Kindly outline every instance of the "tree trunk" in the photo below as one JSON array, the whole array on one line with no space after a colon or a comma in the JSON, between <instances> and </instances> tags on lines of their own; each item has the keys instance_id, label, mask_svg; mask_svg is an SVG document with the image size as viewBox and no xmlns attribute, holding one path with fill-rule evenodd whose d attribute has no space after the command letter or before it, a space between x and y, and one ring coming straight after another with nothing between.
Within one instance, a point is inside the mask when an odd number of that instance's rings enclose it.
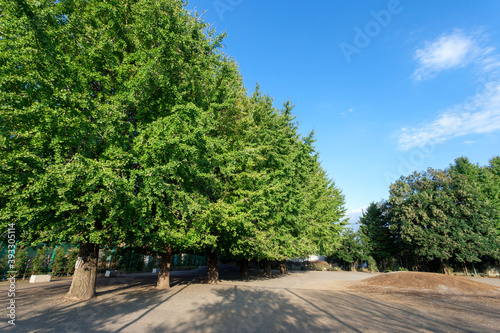
<instances>
[{"instance_id":1,"label":"tree trunk","mask_svg":"<svg viewBox=\"0 0 500 333\"><path fill-rule=\"evenodd\" d=\"M350 270L352 271L356 271L357 261L356 261L352 263L351 266Z\"/></svg>"},{"instance_id":2,"label":"tree trunk","mask_svg":"<svg viewBox=\"0 0 500 333\"><path fill-rule=\"evenodd\" d=\"M243 280L247 280L249 279L248 264L248 260L246 259L242 259L240 262L240 279Z\"/></svg>"},{"instance_id":3,"label":"tree trunk","mask_svg":"<svg viewBox=\"0 0 500 333\"><path fill-rule=\"evenodd\" d=\"M219 282L218 271L218 264L217 253L209 249L208 254L208 266L207 275L205 281L207 283L212 284L216 284Z\"/></svg>"},{"instance_id":4,"label":"tree trunk","mask_svg":"<svg viewBox=\"0 0 500 333\"><path fill-rule=\"evenodd\" d=\"M170 279L169 281L170 274L171 258L172 254L172 250L170 246L168 246L165 251L166 252L161 253L160 269L157 283L156 288L165 290L170 288Z\"/></svg>"},{"instance_id":5,"label":"tree trunk","mask_svg":"<svg viewBox=\"0 0 500 333\"><path fill-rule=\"evenodd\" d=\"M264 275L269 277L270 275L271 277L271 261L267 259L265 259L264 262Z\"/></svg>"},{"instance_id":6,"label":"tree trunk","mask_svg":"<svg viewBox=\"0 0 500 333\"><path fill-rule=\"evenodd\" d=\"M469 275L468 272L467 265L468 264L464 263L465 275L468 276Z\"/></svg>"},{"instance_id":7,"label":"tree trunk","mask_svg":"<svg viewBox=\"0 0 500 333\"><path fill-rule=\"evenodd\" d=\"M443 268L443 273L447 275L450 275L450 269L448 264L448 260L445 260L441 259L440 262L441 260L442 270Z\"/></svg>"},{"instance_id":8,"label":"tree trunk","mask_svg":"<svg viewBox=\"0 0 500 333\"><path fill-rule=\"evenodd\" d=\"M79 248L79 256L75 265L75 270L70 289L66 297L77 299L89 299L96 296L96 282L99 247L97 244L89 243L82 243Z\"/></svg>"},{"instance_id":9,"label":"tree trunk","mask_svg":"<svg viewBox=\"0 0 500 333\"><path fill-rule=\"evenodd\" d=\"M286 265L286 260L282 260L281 262L280 260L280 273L281 275L288 274L287 263Z\"/></svg>"}]
</instances>

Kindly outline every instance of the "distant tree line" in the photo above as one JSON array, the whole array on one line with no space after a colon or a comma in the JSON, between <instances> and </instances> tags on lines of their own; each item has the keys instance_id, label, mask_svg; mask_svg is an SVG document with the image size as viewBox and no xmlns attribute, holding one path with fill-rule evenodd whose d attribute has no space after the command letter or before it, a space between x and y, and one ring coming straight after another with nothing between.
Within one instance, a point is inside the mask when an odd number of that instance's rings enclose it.
<instances>
[{"instance_id":1,"label":"distant tree line","mask_svg":"<svg viewBox=\"0 0 500 333\"><path fill-rule=\"evenodd\" d=\"M423 172L416 172L406 177L402 177L390 186L390 195L388 200L370 204L360 219L359 237L363 255L374 259L379 269L385 271L395 269L450 272L453 268L467 273L475 264L499 262L500 253L500 157L495 157L490 160L489 165L481 166L471 163L465 156L455 160L449 168L442 170L429 169Z\"/></svg>"},{"instance_id":2,"label":"distant tree line","mask_svg":"<svg viewBox=\"0 0 500 333\"><path fill-rule=\"evenodd\" d=\"M2 36L0 42L0 223L3 233L9 225L15 225L18 246L70 244L80 246L69 297L88 298L95 296L95 281L100 247L125 247L161 255L158 288L168 288L172 253L186 251L208 254L208 282L217 283L217 254L241 259L243 269L247 260L280 261L319 252L329 254L338 247L344 212L344 196L322 168L315 150L313 133L305 137L299 136L289 101L280 109L274 108L272 99L257 89L249 96L235 62L222 53L223 35L217 35L179 0L110 0L106 1L0 0Z\"/></svg>"}]
</instances>

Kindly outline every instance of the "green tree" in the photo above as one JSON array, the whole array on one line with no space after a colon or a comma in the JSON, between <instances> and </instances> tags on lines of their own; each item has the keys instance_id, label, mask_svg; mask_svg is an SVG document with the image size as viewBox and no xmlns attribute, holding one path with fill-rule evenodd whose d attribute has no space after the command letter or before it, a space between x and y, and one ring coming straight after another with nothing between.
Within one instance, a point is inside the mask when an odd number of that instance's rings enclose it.
<instances>
[{"instance_id":1,"label":"green tree","mask_svg":"<svg viewBox=\"0 0 500 333\"><path fill-rule=\"evenodd\" d=\"M484 201L478 187L462 175L455 175L439 170L428 169L425 173L415 173L405 178L402 178L391 185L389 202L392 208L392 217L393 223L398 222L401 239L409 245L416 256L426 260L440 260L444 273L449 273L449 260L455 260L463 263L479 261L481 256L488 255L498 257L498 240L492 221L497 218L497 212L488 201Z\"/></svg>"},{"instance_id":2,"label":"green tree","mask_svg":"<svg viewBox=\"0 0 500 333\"><path fill-rule=\"evenodd\" d=\"M326 172L321 166L319 160L319 155L315 150L313 145L314 141L314 132L300 141L301 153L302 157L300 159L296 158L295 163L298 167L302 177L298 175L292 179L292 183L302 185L298 187L297 192L305 194L301 202L297 202L300 208L300 213L298 214L296 222L304 224L305 231L300 233L300 237L297 241L305 243L309 240L310 244L310 248L303 248L296 255L303 256L313 253L322 254L327 256L333 253L340 245L340 234L347 222L343 217L346 211L344 206L345 202L345 198L340 189L337 188L333 180L328 177ZM296 192L294 195L298 196Z\"/></svg>"},{"instance_id":3,"label":"green tree","mask_svg":"<svg viewBox=\"0 0 500 333\"><path fill-rule=\"evenodd\" d=\"M396 257L398 253L397 249L397 245L395 241L397 237L391 229L390 209L387 201L382 201L378 203L371 203L363 213L359 221L360 225L360 231L364 236L366 248L369 253L376 261L382 270L387 270L390 259Z\"/></svg>"},{"instance_id":4,"label":"green tree","mask_svg":"<svg viewBox=\"0 0 500 333\"><path fill-rule=\"evenodd\" d=\"M235 63L220 52L222 36L217 36L195 15L189 14L182 0L114 0L104 1L0 0L2 35L0 42L0 164L0 221L2 225L15 221L23 239L32 244L78 244L78 259L68 297L81 298L94 297L99 247L125 243L127 247L162 253L159 288L169 288L168 272L172 250L208 251L209 255L208 281L217 281L217 254L228 254L242 258L285 259L318 251L331 251L337 242L344 201L342 194L322 169L312 146L313 137L299 138L289 102L281 112L273 108L271 99L257 92L249 99Z\"/></svg>"},{"instance_id":5,"label":"green tree","mask_svg":"<svg viewBox=\"0 0 500 333\"><path fill-rule=\"evenodd\" d=\"M457 174L465 176L469 181L473 183L479 188L480 192L484 197L483 200L487 200L494 206L496 210L500 212L500 157L496 156L489 161L489 165L482 167L476 164L472 164L466 157L461 157L456 159L449 169L452 174ZM500 220L493 221L500 236Z\"/></svg>"},{"instance_id":6,"label":"green tree","mask_svg":"<svg viewBox=\"0 0 500 333\"><path fill-rule=\"evenodd\" d=\"M35 256L33 260L33 265L32 274L37 275L35 274L40 274L48 272L48 268L50 260L50 254L47 247L45 245L38 248Z\"/></svg>"},{"instance_id":7,"label":"green tree","mask_svg":"<svg viewBox=\"0 0 500 333\"><path fill-rule=\"evenodd\" d=\"M134 148L139 164L135 173L137 180L137 203L141 210L139 216L144 226L141 243L146 244L153 251L162 252L158 288L169 288L169 277L168 273L172 252L189 250L203 251L207 248L215 249L217 240L226 232L230 221L222 218L225 209L223 199L228 190L224 186L228 180L232 161L232 142L236 140L233 126L237 126L242 112L240 102L244 98L241 80L234 63L214 54L199 80L205 79L206 83L195 93L201 99L185 105L180 104L173 107L162 117L147 125L135 141Z\"/></svg>"},{"instance_id":8,"label":"green tree","mask_svg":"<svg viewBox=\"0 0 500 333\"><path fill-rule=\"evenodd\" d=\"M63 274L67 269L68 259L66 256L66 250L61 246L56 246L58 247L54 249L54 253L50 255L53 255L51 270L51 275L56 275Z\"/></svg>"},{"instance_id":9,"label":"green tree","mask_svg":"<svg viewBox=\"0 0 500 333\"><path fill-rule=\"evenodd\" d=\"M291 114L292 106L287 101L282 110L273 109L271 97L261 94L258 85L250 100L250 123L246 124L245 133L234 153L234 168L229 179L224 220L232 222L230 231L221 233L218 245L223 252L244 260L253 258L267 260L268 272L270 260L283 260L315 253L331 251L339 237L339 221L344 211L344 198L333 182L326 177L326 173L322 170L312 144L314 140L312 135L301 139L298 135L296 125Z\"/></svg>"},{"instance_id":10,"label":"green tree","mask_svg":"<svg viewBox=\"0 0 500 333\"><path fill-rule=\"evenodd\" d=\"M17 272L17 276L23 276L23 280L24 278L25 272L28 273L27 270L29 264L28 259L29 259L28 254L28 249L18 243L15 249L15 268L9 270ZM0 260L0 271L2 275L5 272L7 267L9 264L9 252L5 252L5 253Z\"/></svg>"},{"instance_id":11,"label":"green tree","mask_svg":"<svg viewBox=\"0 0 500 333\"><path fill-rule=\"evenodd\" d=\"M32 244L61 242L79 245L81 263L76 270L68 296L79 298L94 297L99 245L110 245L116 242L137 243L142 237L135 233L143 227L144 220L137 218L136 194L140 185L135 172L141 166L134 153L134 140L156 120L172 113L177 105L185 106L194 101L198 106L207 101L203 92L207 82L203 78L215 81L215 76L200 75L211 62L211 57L221 41L205 30L206 26L184 9L184 2L176 0L134 0L124 3L118 0L89 2L64 0L60 1L2 0L0 22L3 34L0 46L1 98L0 157L2 165L0 176L0 204L2 224L15 221L26 239Z\"/></svg>"},{"instance_id":12,"label":"green tree","mask_svg":"<svg viewBox=\"0 0 500 333\"><path fill-rule=\"evenodd\" d=\"M369 259L365 246L361 241L361 234L359 231L355 231L351 228L344 228L340 240L340 245L337 250L333 254L333 259L339 262L344 268L348 268L351 270L356 270L356 267Z\"/></svg>"},{"instance_id":13,"label":"green tree","mask_svg":"<svg viewBox=\"0 0 500 333\"><path fill-rule=\"evenodd\" d=\"M28 248L26 247L18 246L16 249L16 269L18 273L18 275L23 277L23 281L25 279L25 275L31 273L28 271L30 262L29 259L30 259L28 255Z\"/></svg>"},{"instance_id":14,"label":"green tree","mask_svg":"<svg viewBox=\"0 0 500 333\"><path fill-rule=\"evenodd\" d=\"M500 155L491 159L488 166L484 167L484 182L486 185L483 190L485 194L497 211L500 212ZM498 218L495 222L497 233L500 237L500 213Z\"/></svg>"}]
</instances>

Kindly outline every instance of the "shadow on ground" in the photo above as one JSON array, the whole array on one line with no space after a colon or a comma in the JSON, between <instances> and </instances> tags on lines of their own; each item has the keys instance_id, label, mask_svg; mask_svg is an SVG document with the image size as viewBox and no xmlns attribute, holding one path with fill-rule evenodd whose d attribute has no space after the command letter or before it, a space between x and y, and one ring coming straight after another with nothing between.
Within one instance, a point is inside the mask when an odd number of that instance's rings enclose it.
<instances>
[{"instance_id":1,"label":"shadow on ground","mask_svg":"<svg viewBox=\"0 0 500 333\"><path fill-rule=\"evenodd\" d=\"M248 284L240 285L236 279L234 268L221 269L221 277L230 283L219 285L200 284L204 273L203 269L172 275L174 287L168 291L158 291L154 287L156 277L151 274L119 277L115 279L100 278L98 285L99 297L88 301L74 302L62 298L69 288L68 281L56 281L43 292L31 286L20 293L18 300L19 318L14 331L19 332L267 332L404 332L427 331L437 332L454 331L481 332L497 332L500 319L500 300L470 296L423 295L399 293L359 293L352 291L303 289L291 287L287 280L294 277L284 277L279 287L256 287ZM7 328L6 320L0 323L0 331ZM256 273L253 278L262 280Z\"/></svg>"},{"instance_id":2,"label":"shadow on ground","mask_svg":"<svg viewBox=\"0 0 500 333\"><path fill-rule=\"evenodd\" d=\"M465 297L460 300L443 298L436 295L431 297L407 296L400 301L391 300L383 295L367 295L335 291L294 289L255 290L236 287L218 290L213 293L221 300L213 304L200 307L196 310L197 321L179 322L176 327L166 327L169 332L206 332L209 327L215 332L365 332L369 331L386 332L410 332L421 331L444 332L450 331L487 332L500 331L496 325L500 320L499 303L492 307L487 305L471 303L471 297Z\"/></svg>"}]
</instances>

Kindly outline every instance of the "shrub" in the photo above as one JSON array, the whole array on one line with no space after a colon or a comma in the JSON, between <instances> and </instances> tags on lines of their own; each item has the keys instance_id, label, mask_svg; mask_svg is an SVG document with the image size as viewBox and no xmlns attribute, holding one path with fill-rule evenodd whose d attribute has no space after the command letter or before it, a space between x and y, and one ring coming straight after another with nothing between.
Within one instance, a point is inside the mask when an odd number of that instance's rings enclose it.
<instances>
[{"instance_id":1,"label":"shrub","mask_svg":"<svg viewBox=\"0 0 500 333\"><path fill-rule=\"evenodd\" d=\"M67 267L67 273L69 274L73 274L75 269L75 265L78 257L79 249L77 248L75 248L71 250L68 256Z\"/></svg>"},{"instance_id":2,"label":"shrub","mask_svg":"<svg viewBox=\"0 0 500 333\"><path fill-rule=\"evenodd\" d=\"M56 275L63 274L67 269L68 260L65 255L66 255L64 248L60 246L58 246L55 250L55 254L52 262L51 273L52 275Z\"/></svg>"},{"instance_id":3,"label":"shrub","mask_svg":"<svg viewBox=\"0 0 500 333\"><path fill-rule=\"evenodd\" d=\"M367 260L367 267L370 272L378 272L378 269L377 264L375 260L372 256L369 256Z\"/></svg>"},{"instance_id":4,"label":"shrub","mask_svg":"<svg viewBox=\"0 0 500 333\"><path fill-rule=\"evenodd\" d=\"M40 274L41 274L48 271L49 261L50 263L50 257L48 249L46 246L42 246L37 250L36 255L33 261L33 266L32 273L33 275Z\"/></svg>"}]
</instances>

